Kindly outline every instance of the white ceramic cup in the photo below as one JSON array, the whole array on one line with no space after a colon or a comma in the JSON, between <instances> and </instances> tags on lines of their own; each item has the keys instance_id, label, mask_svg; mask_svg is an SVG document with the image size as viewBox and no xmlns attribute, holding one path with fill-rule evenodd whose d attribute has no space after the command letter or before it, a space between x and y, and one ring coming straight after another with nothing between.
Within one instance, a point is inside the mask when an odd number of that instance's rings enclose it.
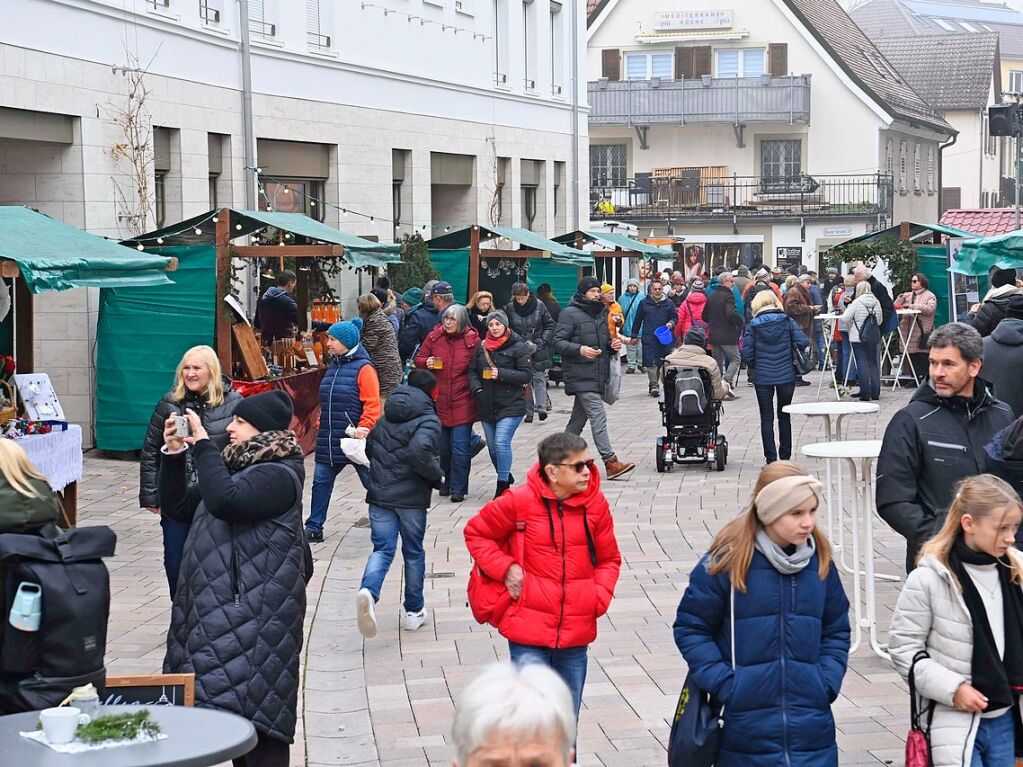
<instances>
[{"instance_id":1,"label":"white ceramic cup","mask_svg":"<svg viewBox=\"0 0 1023 767\"><path fill-rule=\"evenodd\" d=\"M89 715L82 713L78 708L67 706L44 709L40 713L40 718L47 741L53 744L64 744L73 741L79 725L88 724L91 720Z\"/></svg>"}]
</instances>

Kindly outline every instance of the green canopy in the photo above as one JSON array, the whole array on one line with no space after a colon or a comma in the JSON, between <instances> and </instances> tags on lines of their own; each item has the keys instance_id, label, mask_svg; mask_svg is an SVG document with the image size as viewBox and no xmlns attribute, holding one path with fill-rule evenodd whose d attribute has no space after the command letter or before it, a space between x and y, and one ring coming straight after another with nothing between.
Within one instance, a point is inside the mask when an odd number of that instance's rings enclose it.
<instances>
[{"instance_id":1,"label":"green canopy","mask_svg":"<svg viewBox=\"0 0 1023 767\"><path fill-rule=\"evenodd\" d=\"M481 246L489 237L503 237L520 244L523 249L540 251L549 253L552 260L560 264L585 267L593 265L593 259L591 254L552 240L526 229L507 227L489 227L479 226L479 234ZM429 249L452 249L469 247L471 242L471 228L467 228L433 238L426 243Z\"/></svg>"},{"instance_id":2,"label":"green canopy","mask_svg":"<svg viewBox=\"0 0 1023 767\"><path fill-rule=\"evenodd\" d=\"M1023 269L1023 230L1021 230L985 238L975 238L964 242L957 258L954 259L948 271L967 275L986 276L992 267L1007 269Z\"/></svg>"},{"instance_id":3,"label":"green canopy","mask_svg":"<svg viewBox=\"0 0 1023 767\"><path fill-rule=\"evenodd\" d=\"M923 224L909 221L910 239L914 239L926 233L938 233L953 237L960 237L975 238L976 234L939 224ZM901 223L883 230L868 233L854 237L832 247L832 248L861 242L879 241L888 238L900 239L901 235Z\"/></svg>"},{"instance_id":4,"label":"green canopy","mask_svg":"<svg viewBox=\"0 0 1023 767\"><path fill-rule=\"evenodd\" d=\"M166 270L170 259L123 246L56 220L46 215L22 206L0 206L0 259L15 261L30 292L59 291L79 287L117 287L170 285Z\"/></svg>"},{"instance_id":5,"label":"green canopy","mask_svg":"<svg viewBox=\"0 0 1023 767\"><path fill-rule=\"evenodd\" d=\"M609 248L616 248L641 254L645 259L664 258L674 258L674 252L669 248L655 246L639 241L621 233L586 230L581 230L554 237L554 241L564 243L574 243L578 237L589 243L597 243Z\"/></svg>"}]
</instances>

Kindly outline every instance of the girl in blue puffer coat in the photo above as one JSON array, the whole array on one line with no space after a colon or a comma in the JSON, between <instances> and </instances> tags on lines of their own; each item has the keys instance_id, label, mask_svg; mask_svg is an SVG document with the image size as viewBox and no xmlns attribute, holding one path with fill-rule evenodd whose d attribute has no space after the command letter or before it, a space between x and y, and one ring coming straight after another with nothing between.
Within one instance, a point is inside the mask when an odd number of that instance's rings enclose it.
<instances>
[{"instance_id":1,"label":"girl in blue puffer coat","mask_svg":"<svg viewBox=\"0 0 1023 767\"><path fill-rule=\"evenodd\" d=\"M761 470L748 508L719 531L708 552L697 565L678 608L674 629L675 640L697 685L724 706L724 725L716 767L827 767L839 764L831 705L839 693L847 664L850 639L849 604L832 559L828 541L816 526L816 511L821 501L821 485L796 464L780 460ZM730 602L733 589L735 631L729 626Z\"/></svg>"}]
</instances>

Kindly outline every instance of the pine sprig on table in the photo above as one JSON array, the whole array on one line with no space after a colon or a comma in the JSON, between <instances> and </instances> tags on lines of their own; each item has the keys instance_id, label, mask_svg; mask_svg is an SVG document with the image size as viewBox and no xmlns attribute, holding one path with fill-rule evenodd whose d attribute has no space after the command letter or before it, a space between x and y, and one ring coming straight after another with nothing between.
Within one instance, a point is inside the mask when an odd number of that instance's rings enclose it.
<instances>
[{"instance_id":1,"label":"pine sprig on table","mask_svg":"<svg viewBox=\"0 0 1023 767\"><path fill-rule=\"evenodd\" d=\"M91 722L78 727L76 734L77 739L89 743L95 743L110 740L132 740L142 735L154 737L162 732L158 723L152 719L150 713L146 708L136 712L104 716L99 717Z\"/></svg>"}]
</instances>

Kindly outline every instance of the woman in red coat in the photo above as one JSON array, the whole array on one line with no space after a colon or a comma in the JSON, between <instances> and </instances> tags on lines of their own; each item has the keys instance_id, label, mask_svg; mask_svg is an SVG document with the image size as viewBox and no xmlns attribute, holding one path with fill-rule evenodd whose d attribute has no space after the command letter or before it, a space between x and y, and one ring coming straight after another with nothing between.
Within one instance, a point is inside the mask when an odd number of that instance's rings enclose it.
<instances>
[{"instance_id":1,"label":"woman in red coat","mask_svg":"<svg viewBox=\"0 0 1023 767\"><path fill-rule=\"evenodd\" d=\"M539 461L529 470L525 484L514 487L482 508L466 525L463 535L477 569L470 581L469 599L475 616L496 627L509 642L511 659L517 663L538 662L551 666L566 681L573 695L577 719L586 675L588 645L596 639L598 618L608 611L622 563L607 499L601 493L599 473L589 458L586 441L574 434L558 433L547 437L539 443Z\"/></svg>"},{"instance_id":2,"label":"woman in red coat","mask_svg":"<svg viewBox=\"0 0 1023 767\"><path fill-rule=\"evenodd\" d=\"M440 458L452 502L462 502L468 492L468 479L471 462L470 444L473 423L477 420L476 410L469 390L468 372L480 339L476 331L472 328L466 307L460 304L452 304L442 312L440 324L431 331L421 345L415 359L415 366L430 369L437 379L436 402L442 429L440 448Z\"/></svg>"}]
</instances>

